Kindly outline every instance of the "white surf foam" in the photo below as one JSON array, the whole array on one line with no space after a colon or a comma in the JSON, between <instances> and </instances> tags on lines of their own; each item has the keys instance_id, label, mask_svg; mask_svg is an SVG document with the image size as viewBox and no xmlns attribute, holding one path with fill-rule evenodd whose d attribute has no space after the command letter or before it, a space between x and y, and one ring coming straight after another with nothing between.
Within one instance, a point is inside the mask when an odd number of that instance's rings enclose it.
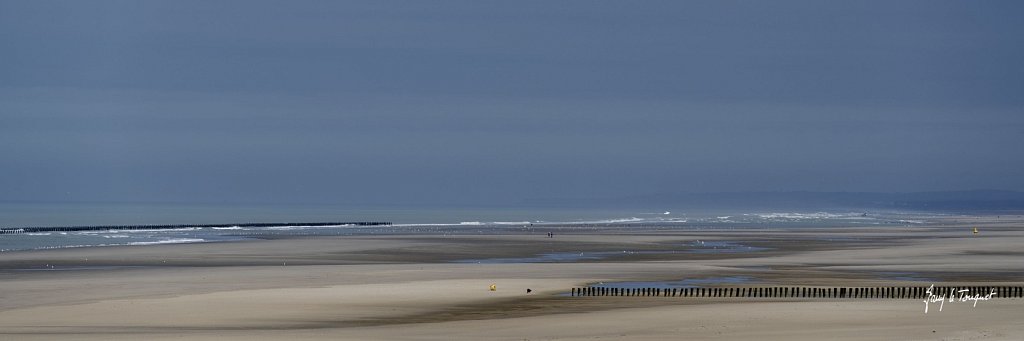
<instances>
[{"instance_id":1,"label":"white surf foam","mask_svg":"<svg viewBox=\"0 0 1024 341\"><path fill-rule=\"evenodd\" d=\"M195 243L204 242L204 239L192 238L173 238L164 240L154 241L131 242L126 245L138 246L145 245L173 244L190 243Z\"/></svg>"}]
</instances>

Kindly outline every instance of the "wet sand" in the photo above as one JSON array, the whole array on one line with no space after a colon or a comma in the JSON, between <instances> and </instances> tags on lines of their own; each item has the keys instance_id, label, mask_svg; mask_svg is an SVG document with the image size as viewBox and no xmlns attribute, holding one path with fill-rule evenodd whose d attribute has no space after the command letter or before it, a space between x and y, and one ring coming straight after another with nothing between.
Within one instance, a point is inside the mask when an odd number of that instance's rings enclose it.
<instances>
[{"instance_id":1,"label":"wet sand","mask_svg":"<svg viewBox=\"0 0 1024 341\"><path fill-rule=\"evenodd\" d=\"M918 300L753 299L565 297L570 288L598 282L705 280L709 286L761 285L872 286L964 284L1023 285L1024 271L1020 248L1024 243L1023 223L1016 219L962 216L946 218L926 226L842 228L728 228L677 230L556 230L555 238L546 238L546 231L500 235L440 235L301 238L229 243L91 248L0 253L0 334L5 339L425 339L587 340L592 339L818 339L879 340L902 339L1021 339L1024 335L1024 299L1002 299L970 303L946 303L943 310L924 313L924 303ZM732 275L751 279L746 283L715 283L713 279ZM535 263L503 263L502 259L528 260ZM976 225L982 230L977 236L969 231Z\"/></svg>"}]
</instances>

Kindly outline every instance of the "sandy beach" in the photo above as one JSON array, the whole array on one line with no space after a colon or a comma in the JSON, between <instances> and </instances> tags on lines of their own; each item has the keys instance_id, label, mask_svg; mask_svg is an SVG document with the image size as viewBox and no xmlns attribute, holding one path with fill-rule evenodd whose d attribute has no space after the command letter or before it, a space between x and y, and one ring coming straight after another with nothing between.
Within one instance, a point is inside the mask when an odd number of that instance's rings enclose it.
<instances>
[{"instance_id":1,"label":"sandy beach","mask_svg":"<svg viewBox=\"0 0 1024 341\"><path fill-rule=\"evenodd\" d=\"M570 297L564 294L574 287L620 281L652 281L705 280L708 286L884 286L945 284L1020 285L1024 282L1024 234L1019 217L950 216L925 223L896 227L644 229L555 229L555 238L546 238L546 231L499 234L410 235L295 238L239 242L129 247L102 247L0 253L0 333L3 339L84 339L89 340L210 339L567 340L619 339L638 340L692 339L845 340L1017 340L1024 337L1024 300L1003 298L972 303L945 303L941 312L934 307L926 314L922 300L866 299L774 299L633 297ZM555 262L521 262L543 254L601 256ZM743 283L731 283L721 278L741 278ZM725 245L721 251L699 245Z\"/></svg>"}]
</instances>

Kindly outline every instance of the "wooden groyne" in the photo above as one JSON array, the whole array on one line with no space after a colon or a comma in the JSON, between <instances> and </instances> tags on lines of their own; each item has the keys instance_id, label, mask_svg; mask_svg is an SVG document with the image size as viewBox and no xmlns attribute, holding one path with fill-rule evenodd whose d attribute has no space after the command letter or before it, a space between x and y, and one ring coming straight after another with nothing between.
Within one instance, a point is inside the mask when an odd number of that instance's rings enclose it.
<instances>
[{"instance_id":1,"label":"wooden groyne","mask_svg":"<svg viewBox=\"0 0 1024 341\"><path fill-rule=\"evenodd\" d=\"M387 226L393 223L387 222L369 221L371 222L324 222L302 223L250 223L228 224L184 224L162 225L106 225L84 226L39 227L4 228L0 228L0 234L12 234L46 232L62 232L85 231L108 230L159 230L193 228L225 228L236 227L247 228L270 227L318 227L341 226Z\"/></svg>"},{"instance_id":2,"label":"wooden groyne","mask_svg":"<svg viewBox=\"0 0 1024 341\"><path fill-rule=\"evenodd\" d=\"M992 294L991 298L1024 298L1024 286L970 286L900 287L729 287L707 288L621 288L596 286L588 287L572 288L570 295L575 297L602 296L646 297L704 297L727 298L818 298L841 299L924 299L937 296L954 297L959 298L962 294L986 296Z\"/></svg>"}]
</instances>

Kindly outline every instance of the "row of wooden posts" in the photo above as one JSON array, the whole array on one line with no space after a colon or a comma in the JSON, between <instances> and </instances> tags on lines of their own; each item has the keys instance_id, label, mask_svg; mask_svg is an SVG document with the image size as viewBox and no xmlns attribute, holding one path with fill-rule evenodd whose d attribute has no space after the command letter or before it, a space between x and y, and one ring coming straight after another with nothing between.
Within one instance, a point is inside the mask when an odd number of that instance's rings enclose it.
<instances>
[{"instance_id":1,"label":"row of wooden posts","mask_svg":"<svg viewBox=\"0 0 1024 341\"><path fill-rule=\"evenodd\" d=\"M186 224L152 225L111 225L77 226L39 227L0 228L0 234L14 234L44 232L62 232L83 231L106 230L157 230L166 229L199 228L254 227L290 227L307 226L316 227L339 226L351 225L352 226L388 226L392 224L391 222L376 221L361 221L359 222L318 222L296 223L256 223L220 224Z\"/></svg>"},{"instance_id":2,"label":"row of wooden posts","mask_svg":"<svg viewBox=\"0 0 1024 341\"><path fill-rule=\"evenodd\" d=\"M571 296L632 296L655 297L726 297L749 298L869 298L892 299L926 299L929 295L951 297L959 297L963 295L987 295L992 294L992 298L1024 298L1024 287L1016 286L937 286L935 287L731 287L709 288L632 288L592 287L572 288Z\"/></svg>"}]
</instances>

